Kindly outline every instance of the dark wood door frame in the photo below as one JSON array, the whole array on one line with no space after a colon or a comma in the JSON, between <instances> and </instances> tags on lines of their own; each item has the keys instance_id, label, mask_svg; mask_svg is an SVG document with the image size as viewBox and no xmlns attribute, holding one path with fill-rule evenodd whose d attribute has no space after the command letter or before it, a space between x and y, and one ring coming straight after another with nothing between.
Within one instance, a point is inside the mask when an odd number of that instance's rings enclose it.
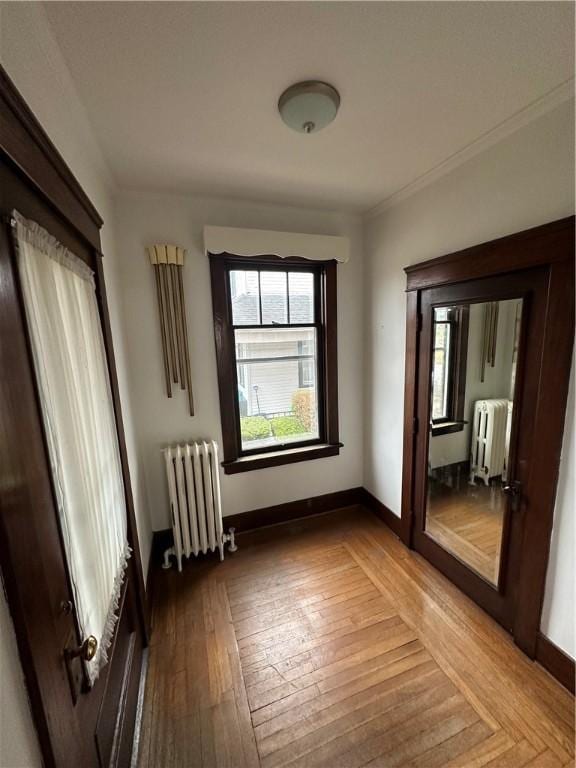
<instances>
[{"instance_id":1,"label":"dark wood door frame","mask_svg":"<svg viewBox=\"0 0 576 768\"><path fill-rule=\"evenodd\" d=\"M52 492L36 390L22 304L8 231L10 214L14 207L43 226L93 268L113 398L126 500L128 539L133 554L128 563L130 603L128 623L137 622L142 642L147 644L149 621L123 425L103 271L100 238L101 218L8 76L0 66L0 352L2 363L15 364L10 376L4 376L0 386L0 427L5 449L0 444L0 463L4 468L0 497L0 553L1 575L15 629L18 648L45 765L86 765L75 723L56 723L50 717L48 699L53 713L60 696L64 705L67 683L48 657L55 639L75 630L71 618L63 615L56 623L53 618L57 590L50 582L50 573L62 570L62 562L48 561L42 554L43 542L51 541L55 550L56 525L51 506ZM105 700L110 664L97 683L100 691L97 701ZM141 662L141 650L132 657ZM138 673L132 668L130 680Z\"/></svg>"},{"instance_id":2,"label":"dark wood door frame","mask_svg":"<svg viewBox=\"0 0 576 768\"><path fill-rule=\"evenodd\" d=\"M532 503L525 508L522 525L520 564L516 587L517 605L511 627L515 642L531 659L536 656L548 562L574 339L574 251L575 239L574 216L405 268L407 279L407 309L402 492L401 538L407 546L413 548L415 519L414 510L416 485L425 469L415 460L418 431L427 427L417 423L419 378L429 373L419 370L422 325L421 294L423 290L542 267L546 270L547 286L543 352L540 360L538 393L534 403L534 444L531 465L529 496Z\"/></svg>"},{"instance_id":3,"label":"dark wood door frame","mask_svg":"<svg viewBox=\"0 0 576 768\"><path fill-rule=\"evenodd\" d=\"M430 371L432 350L432 321L433 307L517 298L523 298L521 343L516 379L515 404L510 443L511 449L508 464L513 474L509 478L527 489L529 482L527 471L531 464L533 417L530 407L523 411L522 404L533 402L537 396L539 384L538 373L544 341L544 317L547 300L548 272L546 266L468 281L457 284L424 289L421 293L422 330L420 336L420 371ZM500 572L497 586L492 584L447 550L425 531L428 472L419 472L414 485L414 523L412 529L412 542L417 550L426 557L507 629L512 630L515 610L518 564L522 554L518 544L522 539L522 518L525 511L520 504L515 511L508 497L501 540ZM430 376L421 375L418 384L417 420L421 423L427 423L430 399ZM416 436L416 467L428 465L429 447L429 430L422 428Z\"/></svg>"}]
</instances>

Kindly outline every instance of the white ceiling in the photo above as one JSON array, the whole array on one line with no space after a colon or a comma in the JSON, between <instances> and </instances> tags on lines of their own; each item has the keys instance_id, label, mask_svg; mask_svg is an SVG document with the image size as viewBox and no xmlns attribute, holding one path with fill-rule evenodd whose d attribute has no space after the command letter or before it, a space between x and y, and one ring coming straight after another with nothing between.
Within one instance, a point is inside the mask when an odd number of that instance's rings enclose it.
<instances>
[{"instance_id":1,"label":"white ceiling","mask_svg":"<svg viewBox=\"0 0 576 768\"><path fill-rule=\"evenodd\" d=\"M120 187L264 199L279 202L365 210L375 206L573 76L573 4L558 2L47 2L48 17L116 181ZM307 78L330 81L341 92L341 109L334 123L318 134L304 135L291 131L280 120L276 106L279 95L290 84Z\"/></svg>"}]
</instances>

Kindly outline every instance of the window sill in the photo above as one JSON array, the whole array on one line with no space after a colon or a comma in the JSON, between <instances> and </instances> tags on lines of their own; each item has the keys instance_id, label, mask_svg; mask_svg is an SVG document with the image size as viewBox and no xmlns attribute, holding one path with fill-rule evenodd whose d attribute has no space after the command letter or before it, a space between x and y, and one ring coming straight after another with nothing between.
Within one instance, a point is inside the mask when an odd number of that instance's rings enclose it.
<instances>
[{"instance_id":1,"label":"window sill","mask_svg":"<svg viewBox=\"0 0 576 768\"><path fill-rule=\"evenodd\" d=\"M437 436L459 432L463 430L466 422L460 421L455 422L448 422L441 424L433 425L431 430L433 436Z\"/></svg>"},{"instance_id":2,"label":"window sill","mask_svg":"<svg viewBox=\"0 0 576 768\"><path fill-rule=\"evenodd\" d=\"M322 444L247 456L232 460L222 462L225 474L232 474L266 468L338 455L343 443Z\"/></svg>"}]
</instances>

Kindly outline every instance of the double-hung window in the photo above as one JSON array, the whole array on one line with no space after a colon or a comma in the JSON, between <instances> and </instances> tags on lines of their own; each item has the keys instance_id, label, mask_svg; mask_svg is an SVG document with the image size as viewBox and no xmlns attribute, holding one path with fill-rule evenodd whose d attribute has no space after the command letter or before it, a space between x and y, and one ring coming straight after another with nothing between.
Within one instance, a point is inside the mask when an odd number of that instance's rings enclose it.
<instances>
[{"instance_id":1,"label":"double-hung window","mask_svg":"<svg viewBox=\"0 0 576 768\"><path fill-rule=\"evenodd\" d=\"M281 259L275 257L257 258L211 255L211 274L224 452L224 468L227 473L242 471L337 454L339 449L338 434L336 339L336 263Z\"/></svg>"}]
</instances>

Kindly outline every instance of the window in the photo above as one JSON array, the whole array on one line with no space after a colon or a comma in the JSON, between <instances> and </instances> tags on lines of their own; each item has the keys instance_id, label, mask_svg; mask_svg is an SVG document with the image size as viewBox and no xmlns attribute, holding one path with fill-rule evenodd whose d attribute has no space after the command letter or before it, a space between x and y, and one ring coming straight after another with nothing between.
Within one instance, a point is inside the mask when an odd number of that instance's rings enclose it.
<instances>
[{"instance_id":1,"label":"window","mask_svg":"<svg viewBox=\"0 0 576 768\"><path fill-rule=\"evenodd\" d=\"M468 335L469 308L465 306L457 307L437 307L434 311L432 347L433 362L432 369L431 419L433 433L437 435L450 432L462 431L463 425Z\"/></svg>"},{"instance_id":2,"label":"window","mask_svg":"<svg viewBox=\"0 0 576 768\"><path fill-rule=\"evenodd\" d=\"M336 262L309 262L268 257L260 259L211 254L211 272L224 453L224 469L229 473L338 454L340 445L338 439L336 346Z\"/></svg>"}]
</instances>

